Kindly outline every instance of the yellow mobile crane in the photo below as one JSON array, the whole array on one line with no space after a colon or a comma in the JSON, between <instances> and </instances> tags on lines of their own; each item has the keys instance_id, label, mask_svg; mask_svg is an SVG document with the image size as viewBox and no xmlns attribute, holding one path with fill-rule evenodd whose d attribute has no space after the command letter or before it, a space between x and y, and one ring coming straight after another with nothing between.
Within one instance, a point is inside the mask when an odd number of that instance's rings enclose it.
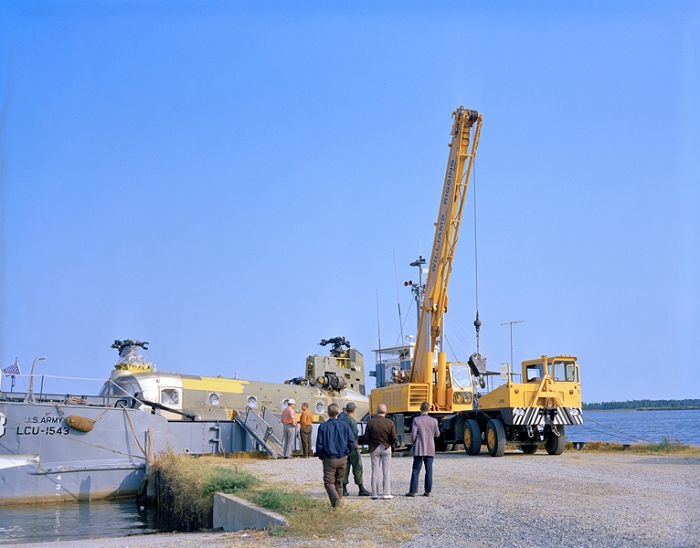
<instances>
[{"instance_id":1,"label":"yellow mobile crane","mask_svg":"<svg viewBox=\"0 0 700 548\"><path fill-rule=\"evenodd\" d=\"M377 374L379 386L371 391L369 402L371 413L382 403L387 406L387 414L396 424L399 447L411 444L411 420L418 414L421 403L427 400L431 405L430 414L438 419L441 435L435 447L442 449L449 443L463 443L467 455L480 454L482 442L486 444L490 455L498 457L504 454L506 443L520 447L524 453L532 454L543 444L549 454L559 455L563 452L566 438L565 424L582 424L579 366L573 356L542 357L522 363L522 383L513 383L509 364L507 372L507 383L481 396L476 403L472 376L485 388L486 359L479 353L479 331L481 324L477 310L475 323L477 350L466 363L456 362L448 363L443 348L443 317L447 309L447 292L466 194L479 140L482 117L478 112L460 107L453 114L452 140L426 283L414 353L409 376L398 374L387 380Z\"/></svg>"},{"instance_id":2,"label":"yellow mobile crane","mask_svg":"<svg viewBox=\"0 0 700 548\"><path fill-rule=\"evenodd\" d=\"M441 196L432 251L430 259L413 361L408 382L401 382L372 389L370 396L370 410L375 411L379 403L387 405L388 415L395 421L400 444L410 443L410 422L413 416L419 413L421 402L428 401L431 405L431 414L439 418L473 409L474 393L471 378L471 371L483 380L485 361L477 352L470 359L469 363L447 363L446 355L441 346L443 341L443 317L448 305L447 292L460 225L471 172L478 147L482 117L478 112L460 106L453 114L452 139L443 189ZM455 440L455 427L463 426L465 419L458 424L454 421L442 425L447 427L440 439L439 446ZM435 351L439 343L440 347L435 364ZM477 316L477 334L480 323Z\"/></svg>"}]
</instances>

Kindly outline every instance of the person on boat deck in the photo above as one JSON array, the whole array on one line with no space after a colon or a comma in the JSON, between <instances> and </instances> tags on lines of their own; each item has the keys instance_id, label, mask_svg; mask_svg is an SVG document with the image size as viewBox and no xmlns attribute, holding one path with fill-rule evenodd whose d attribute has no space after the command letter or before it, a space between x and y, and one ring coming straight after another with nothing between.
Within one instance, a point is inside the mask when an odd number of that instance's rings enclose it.
<instances>
[{"instance_id":1,"label":"person on boat deck","mask_svg":"<svg viewBox=\"0 0 700 548\"><path fill-rule=\"evenodd\" d=\"M339 406L334 403L328 406L328 420L320 424L317 432L316 447L316 454L323 463L323 482L332 506L336 508L343 506L343 483L347 461L347 457L355 448L355 439L352 429L345 422L338 420Z\"/></svg>"},{"instance_id":2,"label":"person on boat deck","mask_svg":"<svg viewBox=\"0 0 700 548\"><path fill-rule=\"evenodd\" d=\"M295 414L295 400L290 398L287 402L287 406L283 411L281 421L284 427L283 434L283 455L286 460L291 457L295 442L297 421Z\"/></svg>"}]
</instances>

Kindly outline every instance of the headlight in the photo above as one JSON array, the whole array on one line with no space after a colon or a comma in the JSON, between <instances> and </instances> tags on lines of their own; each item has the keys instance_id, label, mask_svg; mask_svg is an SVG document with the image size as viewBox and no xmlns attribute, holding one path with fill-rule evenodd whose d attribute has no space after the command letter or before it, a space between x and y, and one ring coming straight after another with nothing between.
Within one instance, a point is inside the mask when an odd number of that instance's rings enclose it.
<instances>
[{"instance_id":1,"label":"headlight","mask_svg":"<svg viewBox=\"0 0 700 548\"><path fill-rule=\"evenodd\" d=\"M472 403L473 398L473 394L470 392L453 392L453 404L468 404Z\"/></svg>"}]
</instances>

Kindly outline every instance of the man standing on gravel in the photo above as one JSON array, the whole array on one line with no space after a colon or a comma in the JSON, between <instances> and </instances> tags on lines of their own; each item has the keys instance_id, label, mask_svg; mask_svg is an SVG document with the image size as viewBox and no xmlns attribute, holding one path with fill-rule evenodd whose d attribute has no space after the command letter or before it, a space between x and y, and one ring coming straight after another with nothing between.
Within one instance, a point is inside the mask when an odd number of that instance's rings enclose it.
<instances>
[{"instance_id":1,"label":"man standing on gravel","mask_svg":"<svg viewBox=\"0 0 700 548\"><path fill-rule=\"evenodd\" d=\"M302 453L302 458L308 458L311 456L312 434L313 429L312 425L313 421L313 417L308 408L308 403L304 402L301 406L302 411L299 422L300 426L300 433Z\"/></svg>"},{"instance_id":2,"label":"man standing on gravel","mask_svg":"<svg viewBox=\"0 0 700 548\"><path fill-rule=\"evenodd\" d=\"M296 435L296 429L297 423L295 413L295 400L290 398L287 402L287 407L282 411L281 421L283 425L283 455L285 459L291 458Z\"/></svg>"},{"instance_id":3,"label":"man standing on gravel","mask_svg":"<svg viewBox=\"0 0 700 548\"><path fill-rule=\"evenodd\" d=\"M343 506L342 495L343 482L347 461L347 457L355 447L355 439L351 428L345 423L338 420L339 406L333 402L327 409L329 419L319 425L316 442L316 454L321 460L323 464L323 481L332 506L336 508Z\"/></svg>"},{"instance_id":4,"label":"man standing on gravel","mask_svg":"<svg viewBox=\"0 0 700 548\"><path fill-rule=\"evenodd\" d=\"M422 403L420 407L421 415L413 419L411 437L412 435L413 445L412 451L413 457L413 464L409 492L405 494L408 497L415 497L418 490L418 484L420 471L423 464L425 465L425 489L424 496L428 497L431 496L432 486L432 467L435 454L435 444L434 439L440 436L438 421L429 415L430 405L427 401Z\"/></svg>"},{"instance_id":5,"label":"man standing on gravel","mask_svg":"<svg viewBox=\"0 0 700 548\"><path fill-rule=\"evenodd\" d=\"M392 449L397 440L397 434L394 422L386 418L387 406L381 403L377 409L377 415L368 422L366 429L366 437L368 441L371 464L371 494L373 499L380 499L379 490L379 469L381 465L383 480L383 492L382 499L392 499L390 487L390 474Z\"/></svg>"},{"instance_id":6,"label":"man standing on gravel","mask_svg":"<svg viewBox=\"0 0 700 548\"><path fill-rule=\"evenodd\" d=\"M355 443L353 451L349 454L343 484L343 496L349 496L347 489L349 481L350 468L352 465L355 484L359 487L359 496L369 496L370 492L365 489L363 485L363 469L361 457L359 450L359 433L356 420L353 416L356 409L356 403L350 402L346 405L344 413L340 413L339 420L348 424L353 432Z\"/></svg>"}]
</instances>

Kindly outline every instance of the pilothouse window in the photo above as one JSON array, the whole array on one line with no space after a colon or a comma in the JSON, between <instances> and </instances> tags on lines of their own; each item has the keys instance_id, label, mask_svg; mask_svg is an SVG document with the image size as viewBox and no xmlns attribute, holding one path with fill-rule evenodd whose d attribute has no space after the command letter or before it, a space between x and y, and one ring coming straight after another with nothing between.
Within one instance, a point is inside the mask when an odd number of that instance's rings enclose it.
<instances>
[{"instance_id":1,"label":"pilothouse window","mask_svg":"<svg viewBox=\"0 0 700 548\"><path fill-rule=\"evenodd\" d=\"M179 390L172 388L165 388L161 390L161 404L173 406L179 404Z\"/></svg>"}]
</instances>

